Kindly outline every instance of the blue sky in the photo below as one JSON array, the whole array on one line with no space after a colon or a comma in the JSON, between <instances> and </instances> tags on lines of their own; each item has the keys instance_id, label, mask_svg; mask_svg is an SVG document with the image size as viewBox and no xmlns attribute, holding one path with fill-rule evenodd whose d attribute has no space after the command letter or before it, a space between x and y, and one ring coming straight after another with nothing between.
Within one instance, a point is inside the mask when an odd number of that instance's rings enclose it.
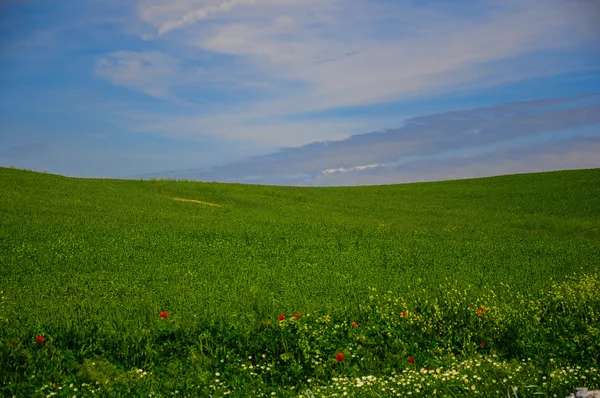
<instances>
[{"instance_id":1,"label":"blue sky","mask_svg":"<svg viewBox=\"0 0 600 398\"><path fill-rule=\"evenodd\" d=\"M213 180L305 185L349 185L416 181L571 168L600 167L600 96L600 83L600 4L594 0L484 0L480 1L302 0L85 0L0 0L0 164L83 177L169 176ZM464 119L461 124L450 128L449 115ZM542 99L555 101L553 108L543 105ZM323 145L310 143L336 142L323 151ZM421 122L428 126L427 131L414 127Z\"/></svg>"}]
</instances>

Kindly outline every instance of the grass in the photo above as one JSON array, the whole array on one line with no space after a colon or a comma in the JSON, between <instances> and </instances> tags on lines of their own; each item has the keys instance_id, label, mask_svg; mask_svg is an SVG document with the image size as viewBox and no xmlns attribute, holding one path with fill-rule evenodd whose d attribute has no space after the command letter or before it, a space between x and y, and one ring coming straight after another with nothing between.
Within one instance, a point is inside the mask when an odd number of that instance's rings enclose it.
<instances>
[{"instance_id":1,"label":"grass","mask_svg":"<svg viewBox=\"0 0 600 398\"><path fill-rule=\"evenodd\" d=\"M561 396L577 385L600 389L597 371L600 366L600 300L593 292L600 291L600 169L518 175L433 183L343 188L299 188L171 181L133 181L78 179L0 167L0 389L6 396L92 396L160 396L178 394L193 396L305 395L406 396L410 392L416 396L503 396L517 388L519 397L540 393ZM223 205L212 206L173 198Z\"/></svg>"}]
</instances>

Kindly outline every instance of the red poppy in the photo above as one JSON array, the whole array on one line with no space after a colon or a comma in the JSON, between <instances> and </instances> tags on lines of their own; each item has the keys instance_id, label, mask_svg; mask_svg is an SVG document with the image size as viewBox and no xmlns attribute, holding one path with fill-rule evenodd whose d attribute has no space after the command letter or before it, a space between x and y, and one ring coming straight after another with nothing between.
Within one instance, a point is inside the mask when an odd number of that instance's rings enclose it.
<instances>
[{"instance_id":1,"label":"red poppy","mask_svg":"<svg viewBox=\"0 0 600 398\"><path fill-rule=\"evenodd\" d=\"M478 317L482 315L485 309L485 307L481 307L477 310L476 315L477 317L478 315Z\"/></svg>"},{"instance_id":2,"label":"red poppy","mask_svg":"<svg viewBox=\"0 0 600 398\"><path fill-rule=\"evenodd\" d=\"M56 383L52 383L52 386L56 388L57 386L57 384Z\"/></svg>"},{"instance_id":3,"label":"red poppy","mask_svg":"<svg viewBox=\"0 0 600 398\"><path fill-rule=\"evenodd\" d=\"M297 313L293 315L295 316L294 317L297 319L301 317L302 316L298 313Z\"/></svg>"},{"instance_id":4,"label":"red poppy","mask_svg":"<svg viewBox=\"0 0 600 398\"><path fill-rule=\"evenodd\" d=\"M415 358L413 357L409 357L408 360L408 362L412 364L413 362L414 364Z\"/></svg>"},{"instance_id":5,"label":"red poppy","mask_svg":"<svg viewBox=\"0 0 600 398\"><path fill-rule=\"evenodd\" d=\"M338 353L336 357L336 358L338 362L342 362L344 360L344 356L343 353Z\"/></svg>"},{"instance_id":6,"label":"red poppy","mask_svg":"<svg viewBox=\"0 0 600 398\"><path fill-rule=\"evenodd\" d=\"M356 322L352 322L352 326L355 328L358 326Z\"/></svg>"},{"instance_id":7,"label":"red poppy","mask_svg":"<svg viewBox=\"0 0 600 398\"><path fill-rule=\"evenodd\" d=\"M42 343L44 341L44 337L40 335L41 336L37 336L35 340L36 340L37 343Z\"/></svg>"},{"instance_id":8,"label":"red poppy","mask_svg":"<svg viewBox=\"0 0 600 398\"><path fill-rule=\"evenodd\" d=\"M283 314L279 314L278 317L279 320L282 321L286 318L285 317Z\"/></svg>"},{"instance_id":9,"label":"red poppy","mask_svg":"<svg viewBox=\"0 0 600 398\"><path fill-rule=\"evenodd\" d=\"M480 343L479 345L482 349L484 347L484 343Z\"/></svg>"},{"instance_id":10,"label":"red poppy","mask_svg":"<svg viewBox=\"0 0 600 398\"><path fill-rule=\"evenodd\" d=\"M159 316L161 317L159 318L164 318L168 317L168 312L166 311L162 311L164 312L161 312Z\"/></svg>"},{"instance_id":11,"label":"red poppy","mask_svg":"<svg viewBox=\"0 0 600 398\"><path fill-rule=\"evenodd\" d=\"M401 316L404 317L408 316L407 315L407 312L403 311L402 313L401 311Z\"/></svg>"}]
</instances>

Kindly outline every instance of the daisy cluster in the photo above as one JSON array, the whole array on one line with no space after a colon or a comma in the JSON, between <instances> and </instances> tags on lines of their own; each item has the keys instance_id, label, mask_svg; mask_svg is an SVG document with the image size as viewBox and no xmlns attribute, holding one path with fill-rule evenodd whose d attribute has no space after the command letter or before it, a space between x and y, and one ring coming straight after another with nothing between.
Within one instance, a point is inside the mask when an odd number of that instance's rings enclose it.
<instances>
[{"instance_id":1,"label":"daisy cluster","mask_svg":"<svg viewBox=\"0 0 600 398\"><path fill-rule=\"evenodd\" d=\"M386 376L334 377L329 384L310 387L307 396L330 397L405 397L409 396L422 397L472 396L493 397L505 397L510 391L510 396L521 396L521 391L526 391L522 396L529 396L535 393L541 394L549 389L567 391L575 386L600 384L600 373L597 368L567 367L556 368L548 377L528 361L500 361L496 358L477 358L460 362L449 368L425 369L405 369L401 372ZM554 392L549 396L557 397L562 396Z\"/></svg>"}]
</instances>

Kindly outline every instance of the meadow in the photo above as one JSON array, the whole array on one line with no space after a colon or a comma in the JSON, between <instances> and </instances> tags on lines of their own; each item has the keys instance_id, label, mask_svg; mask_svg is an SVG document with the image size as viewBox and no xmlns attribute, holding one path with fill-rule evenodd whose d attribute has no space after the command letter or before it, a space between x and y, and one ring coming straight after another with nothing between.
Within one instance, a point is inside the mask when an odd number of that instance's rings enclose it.
<instances>
[{"instance_id":1,"label":"meadow","mask_svg":"<svg viewBox=\"0 0 600 398\"><path fill-rule=\"evenodd\" d=\"M574 386L600 387L600 169L527 174L442 182L360 187L306 188L159 180L144 181L74 178L0 167L0 395L22 397L71 396L306 396L378 396L501 397L566 396Z\"/></svg>"}]
</instances>

